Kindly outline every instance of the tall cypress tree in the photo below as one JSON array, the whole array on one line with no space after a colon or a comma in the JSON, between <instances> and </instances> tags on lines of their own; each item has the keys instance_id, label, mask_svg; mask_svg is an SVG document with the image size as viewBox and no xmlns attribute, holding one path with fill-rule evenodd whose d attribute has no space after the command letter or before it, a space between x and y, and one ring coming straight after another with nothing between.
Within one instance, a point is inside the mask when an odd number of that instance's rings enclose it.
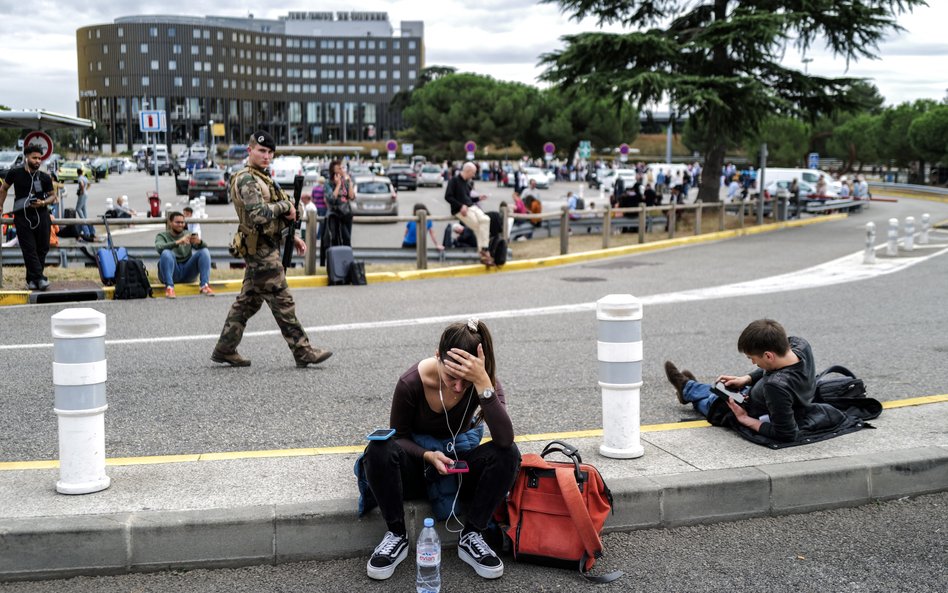
<instances>
[{"instance_id":1,"label":"tall cypress tree","mask_svg":"<svg viewBox=\"0 0 948 593\"><path fill-rule=\"evenodd\" d=\"M780 62L790 47L805 51L816 43L824 43L833 54L849 61L875 57L878 42L888 33L898 30L897 16L927 2L915 0L541 0L545 3L556 3L574 19L595 18L600 25L619 24L627 31L619 33L593 32L564 36L566 48L541 56L545 80L566 87L581 86L590 91L614 98L617 103L632 102L639 110L669 101L675 110L686 112L705 136L705 168L698 199L718 201L718 173L723 163L728 139L734 139L736 131L756 133L763 121L774 114L812 117L858 106L858 98L851 92L860 78L819 78L785 66Z\"/></svg>"}]
</instances>

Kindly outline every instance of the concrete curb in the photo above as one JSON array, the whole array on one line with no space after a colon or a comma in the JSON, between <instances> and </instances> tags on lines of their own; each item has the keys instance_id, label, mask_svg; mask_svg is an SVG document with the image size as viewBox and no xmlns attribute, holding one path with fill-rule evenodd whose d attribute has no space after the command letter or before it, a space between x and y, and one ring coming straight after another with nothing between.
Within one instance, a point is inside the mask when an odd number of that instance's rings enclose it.
<instances>
[{"instance_id":1,"label":"concrete curb","mask_svg":"<svg viewBox=\"0 0 948 593\"><path fill-rule=\"evenodd\" d=\"M510 262L501 268L487 268L482 265L467 265L427 270L414 270L398 272L367 273L367 283L394 282L435 278L455 278L543 268L647 252L657 250L709 242L846 219L850 215L841 213L729 230L605 249ZM290 288L315 288L328 286L328 278L324 276L288 276L287 281ZM0 306L21 305L29 303L30 290L0 290ZM235 293L240 291L243 279L229 279L209 282L217 294ZM198 283L180 283L175 285L176 295L181 296L195 296L200 294ZM164 298L164 285L152 284L154 298ZM104 299L113 299L115 287L102 287Z\"/></svg>"},{"instance_id":2,"label":"concrete curb","mask_svg":"<svg viewBox=\"0 0 948 593\"><path fill-rule=\"evenodd\" d=\"M300 504L287 504L190 511L142 512L0 520L0 581L112 574L173 569L228 567L369 555L385 527L377 512L357 520L354 499L339 499ZM627 531L771 516L858 505L876 501L948 490L948 446L927 446L886 452L806 461L612 480L609 485L615 498L615 513L607 520L606 531ZM427 503L407 503L406 512L410 540L415 538L429 509ZM456 535L441 531L444 543L455 544Z\"/></svg>"}]
</instances>

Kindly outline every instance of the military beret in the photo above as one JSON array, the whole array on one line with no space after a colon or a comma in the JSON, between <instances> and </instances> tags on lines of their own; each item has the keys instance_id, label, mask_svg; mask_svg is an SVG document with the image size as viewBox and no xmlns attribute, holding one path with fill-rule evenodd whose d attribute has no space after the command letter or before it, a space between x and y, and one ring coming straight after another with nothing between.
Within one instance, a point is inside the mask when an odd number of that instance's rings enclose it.
<instances>
[{"instance_id":1,"label":"military beret","mask_svg":"<svg viewBox=\"0 0 948 593\"><path fill-rule=\"evenodd\" d=\"M273 137L265 131L259 130L254 132L252 137L255 142L260 145L275 151L276 147Z\"/></svg>"}]
</instances>

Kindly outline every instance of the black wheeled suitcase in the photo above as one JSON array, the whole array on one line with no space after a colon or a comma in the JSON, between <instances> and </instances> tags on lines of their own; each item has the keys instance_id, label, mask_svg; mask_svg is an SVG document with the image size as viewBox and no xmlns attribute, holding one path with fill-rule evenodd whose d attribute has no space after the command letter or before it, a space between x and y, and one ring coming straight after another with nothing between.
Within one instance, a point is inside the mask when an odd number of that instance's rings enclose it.
<instances>
[{"instance_id":1,"label":"black wheeled suitcase","mask_svg":"<svg viewBox=\"0 0 948 593\"><path fill-rule=\"evenodd\" d=\"M353 252L351 246L344 246L343 245L330 247L327 252L327 259L326 266L329 285L343 285L349 283L349 271L354 262Z\"/></svg>"}]
</instances>

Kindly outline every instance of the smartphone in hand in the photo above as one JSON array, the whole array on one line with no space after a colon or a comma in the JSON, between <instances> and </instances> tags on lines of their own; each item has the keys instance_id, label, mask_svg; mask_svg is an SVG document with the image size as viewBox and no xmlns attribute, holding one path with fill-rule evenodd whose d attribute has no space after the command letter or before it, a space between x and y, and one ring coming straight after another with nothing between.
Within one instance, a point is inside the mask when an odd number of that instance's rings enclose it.
<instances>
[{"instance_id":1,"label":"smartphone in hand","mask_svg":"<svg viewBox=\"0 0 948 593\"><path fill-rule=\"evenodd\" d=\"M467 462L462 460L459 460L448 466L446 468L447 473L465 473L469 472L469 468Z\"/></svg>"},{"instance_id":2,"label":"smartphone in hand","mask_svg":"<svg viewBox=\"0 0 948 593\"><path fill-rule=\"evenodd\" d=\"M712 387L712 391L718 395L724 397L728 397L739 404L743 404L746 398L743 394L729 390L723 382L719 381Z\"/></svg>"}]
</instances>

